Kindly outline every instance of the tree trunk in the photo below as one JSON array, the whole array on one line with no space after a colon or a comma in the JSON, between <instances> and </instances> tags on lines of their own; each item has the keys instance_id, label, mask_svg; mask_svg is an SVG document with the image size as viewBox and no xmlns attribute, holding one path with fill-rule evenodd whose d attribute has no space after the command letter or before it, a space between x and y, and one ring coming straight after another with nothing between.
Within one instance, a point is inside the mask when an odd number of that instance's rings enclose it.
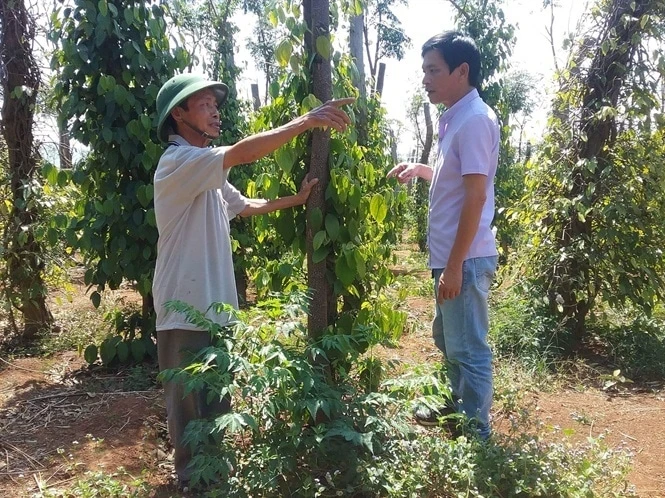
<instances>
[{"instance_id":1,"label":"tree trunk","mask_svg":"<svg viewBox=\"0 0 665 498\"><path fill-rule=\"evenodd\" d=\"M0 75L4 98L2 110L2 131L8 150L10 185L13 203L9 224L6 230L5 258L7 265L7 284L13 305L22 312L24 320L24 330L19 342L27 343L34 339L38 331L52 326L53 318L46 303L47 290L42 277L44 265L43 249L34 232L38 214L31 201L31 184L37 168L37 156L33 142L33 120L40 80L40 72L32 53L32 45L35 34L34 23L27 10L23 0L15 0L10 4L3 0L0 5L0 66L5 69Z\"/></svg>"},{"instance_id":2,"label":"tree trunk","mask_svg":"<svg viewBox=\"0 0 665 498\"><path fill-rule=\"evenodd\" d=\"M258 111L260 109L261 105L258 84L251 84L251 90L253 102L253 107L254 111Z\"/></svg>"},{"instance_id":3,"label":"tree trunk","mask_svg":"<svg viewBox=\"0 0 665 498\"><path fill-rule=\"evenodd\" d=\"M72 156L69 132L68 131L65 123L59 123L59 155L60 169L72 169Z\"/></svg>"},{"instance_id":4,"label":"tree trunk","mask_svg":"<svg viewBox=\"0 0 665 498\"><path fill-rule=\"evenodd\" d=\"M427 251L427 231L428 215L429 193L429 183L419 177L416 184L417 222L418 245L421 252ZM420 164L428 164L433 142L433 126L429 102L423 103L423 110L425 118L426 129L425 140L419 160Z\"/></svg>"},{"instance_id":5,"label":"tree trunk","mask_svg":"<svg viewBox=\"0 0 665 498\"><path fill-rule=\"evenodd\" d=\"M334 320L336 312L332 289L326 277L328 258L315 263L313 259L313 238L315 234L312 217L315 210L320 210L324 220L326 215L325 194L329 181L328 161L330 146L330 131L317 128L312 135L310 165L309 171L311 176L319 179L319 183L313 190L307 202L307 224L306 235L308 270L308 285L312 293L308 324L308 332L311 339L317 339ZM330 62L317 53L315 40L320 36L330 36L329 19L329 0L304 0L304 13L308 29L305 39L309 57L314 62L310 65L313 87L313 93L322 103L332 98L332 79Z\"/></svg>"}]
</instances>

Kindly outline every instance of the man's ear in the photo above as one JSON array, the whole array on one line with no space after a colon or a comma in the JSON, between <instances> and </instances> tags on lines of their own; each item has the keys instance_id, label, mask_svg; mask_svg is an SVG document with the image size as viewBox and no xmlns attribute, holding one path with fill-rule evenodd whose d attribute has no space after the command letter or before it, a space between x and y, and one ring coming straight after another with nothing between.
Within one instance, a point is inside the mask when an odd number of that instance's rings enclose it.
<instances>
[{"instance_id":1,"label":"man's ear","mask_svg":"<svg viewBox=\"0 0 665 498\"><path fill-rule=\"evenodd\" d=\"M180 106L176 106L171 112L170 116L177 122L181 122L183 118L182 116L183 110Z\"/></svg>"},{"instance_id":2,"label":"man's ear","mask_svg":"<svg viewBox=\"0 0 665 498\"><path fill-rule=\"evenodd\" d=\"M469 73L470 69L468 63L464 62L458 66L460 76L464 78L468 81L469 79Z\"/></svg>"}]
</instances>

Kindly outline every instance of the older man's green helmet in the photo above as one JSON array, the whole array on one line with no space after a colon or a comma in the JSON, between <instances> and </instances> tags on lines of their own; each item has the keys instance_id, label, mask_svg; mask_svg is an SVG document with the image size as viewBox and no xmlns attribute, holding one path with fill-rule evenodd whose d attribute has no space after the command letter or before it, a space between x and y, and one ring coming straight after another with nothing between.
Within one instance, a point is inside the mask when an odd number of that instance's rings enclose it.
<instances>
[{"instance_id":1,"label":"older man's green helmet","mask_svg":"<svg viewBox=\"0 0 665 498\"><path fill-rule=\"evenodd\" d=\"M156 106L158 118L157 131L159 139L163 142L168 142L168 131L165 126L168 117L172 110L196 92L209 87L215 94L217 101L217 105L220 106L225 102L228 95L228 88L224 83L207 80L203 75L188 73L174 76L165 83L161 88L158 93L156 101Z\"/></svg>"}]
</instances>

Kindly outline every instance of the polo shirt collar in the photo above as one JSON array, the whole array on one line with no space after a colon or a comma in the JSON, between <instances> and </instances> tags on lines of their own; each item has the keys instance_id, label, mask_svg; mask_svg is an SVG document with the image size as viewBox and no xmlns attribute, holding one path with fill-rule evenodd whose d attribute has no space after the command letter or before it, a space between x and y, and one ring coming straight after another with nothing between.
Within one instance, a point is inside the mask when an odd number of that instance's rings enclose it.
<instances>
[{"instance_id":1,"label":"polo shirt collar","mask_svg":"<svg viewBox=\"0 0 665 498\"><path fill-rule=\"evenodd\" d=\"M451 121L458 112L474 99L479 98L479 94L477 88L473 88L469 92L449 108L443 112L439 119L439 137L442 137L445 125Z\"/></svg>"},{"instance_id":2,"label":"polo shirt collar","mask_svg":"<svg viewBox=\"0 0 665 498\"><path fill-rule=\"evenodd\" d=\"M179 135L175 134L172 134L168 136L168 143L171 144L171 143L176 144L180 146L190 146L191 144L184 139L184 138Z\"/></svg>"}]
</instances>

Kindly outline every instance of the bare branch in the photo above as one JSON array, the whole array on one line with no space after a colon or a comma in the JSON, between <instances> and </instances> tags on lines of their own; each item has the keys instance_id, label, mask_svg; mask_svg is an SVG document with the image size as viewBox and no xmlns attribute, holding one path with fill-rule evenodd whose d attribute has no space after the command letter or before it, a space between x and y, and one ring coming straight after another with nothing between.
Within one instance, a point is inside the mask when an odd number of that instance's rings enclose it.
<instances>
[{"instance_id":1,"label":"bare branch","mask_svg":"<svg viewBox=\"0 0 665 498\"><path fill-rule=\"evenodd\" d=\"M458 12L461 15L468 21L466 22L471 22L472 19L470 15L466 11L463 6L460 5L457 0L448 0L451 4Z\"/></svg>"}]
</instances>

